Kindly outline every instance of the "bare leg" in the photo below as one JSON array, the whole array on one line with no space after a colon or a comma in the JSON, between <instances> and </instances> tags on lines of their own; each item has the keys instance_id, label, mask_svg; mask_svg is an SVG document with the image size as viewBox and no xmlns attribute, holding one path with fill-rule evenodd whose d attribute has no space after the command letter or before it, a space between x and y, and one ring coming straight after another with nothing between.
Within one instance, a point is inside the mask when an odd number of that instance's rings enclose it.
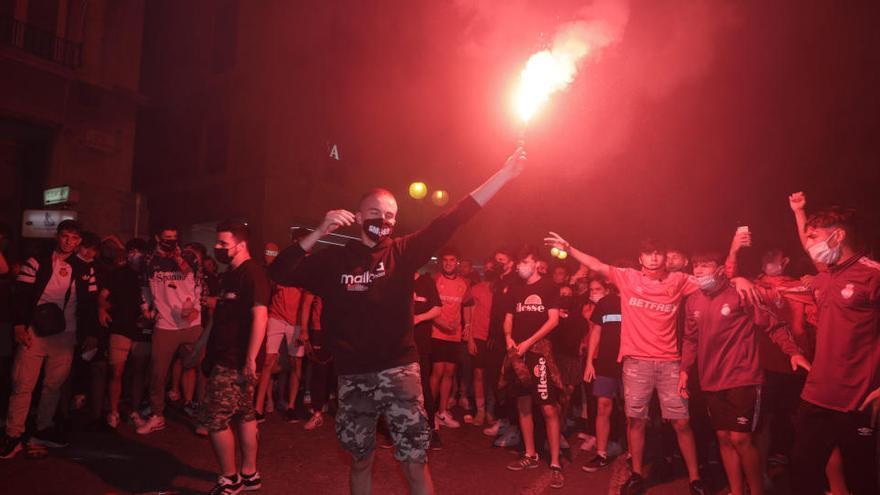
<instances>
[{"instance_id":1,"label":"bare leg","mask_svg":"<svg viewBox=\"0 0 880 495\"><path fill-rule=\"evenodd\" d=\"M288 409L292 410L295 406L297 395L300 387L300 383L302 372L302 357L292 357L292 367L290 376L289 389Z\"/></svg>"},{"instance_id":2,"label":"bare leg","mask_svg":"<svg viewBox=\"0 0 880 495\"><path fill-rule=\"evenodd\" d=\"M451 363L443 363L443 372L442 379L440 383L440 402L438 406L441 415L445 415L447 411L447 405L452 389L454 378L455 368L455 364Z\"/></svg>"},{"instance_id":3,"label":"bare leg","mask_svg":"<svg viewBox=\"0 0 880 495\"><path fill-rule=\"evenodd\" d=\"M258 413L263 414L265 407L266 390L268 390L271 379L271 371L278 358L278 353L273 354L266 354L264 364L261 371L257 387L255 408Z\"/></svg>"},{"instance_id":4,"label":"bare leg","mask_svg":"<svg viewBox=\"0 0 880 495\"><path fill-rule=\"evenodd\" d=\"M485 397L484 376L483 369L475 368L473 377L475 401L477 411L485 411Z\"/></svg>"},{"instance_id":5,"label":"bare leg","mask_svg":"<svg viewBox=\"0 0 880 495\"><path fill-rule=\"evenodd\" d=\"M258 448L258 428L256 420L238 424L240 446L242 455L241 472L247 474L251 474L256 472L257 468L256 464Z\"/></svg>"},{"instance_id":6,"label":"bare leg","mask_svg":"<svg viewBox=\"0 0 880 495\"><path fill-rule=\"evenodd\" d=\"M849 491L844 474L843 461L839 447L836 447L831 454L826 465L826 476L828 480L832 495L848 495Z\"/></svg>"},{"instance_id":7,"label":"bare leg","mask_svg":"<svg viewBox=\"0 0 880 495\"><path fill-rule=\"evenodd\" d=\"M607 453L608 442L610 435L611 421L610 419L613 407L612 399L605 397L599 397L597 403L596 429L597 449L598 453Z\"/></svg>"},{"instance_id":8,"label":"bare leg","mask_svg":"<svg viewBox=\"0 0 880 495\"><path fill-rule=\"evenodd\" d=\"M224 476L233 477L237 474L235 459L235 439L232 430L229 428L218 432L210 432L209 435L213 449L221 469L221 472Z\"/></svg>"},{"instance_id":9,"label":"bare leg","mask_svg":"<svg viewBox=\"0 0 880 495\"><path fill-rule=\"evenodd\" d=\"M362 461L353 460L350 472L350 487L352 495L370 495L371 491L371 483L372 469L374 454L370 453L368 457Z\"/></svg>"},{"instance_id":10,"label":"bare leg","mask_svg":"<svg viewBox=\"0 0 880 495\"><path fill-rule=\"evenodd\" d=\"M731 495L744 495L744 488L742 472L742 467L739 456L731 440L731 432L727 431L715 431L719 442L719 448L722 461L728 480Z\"/></svg>"},{"instance_id":11,"label":"bare leg","mask_svg":"<svg viewBox=\"0 0 880 495\"><path fill-rule=\"evenodd\" d=\"M752 434L740 432L730 432L730 440L738 455L742 469L745 474L751 495L763 495L763 470L760 463L761 459L759 451L753 441Z\"/></svg>"},{"instance_id":12,"label":"bare leg","mask_svg":"<svg viewBox=\"0 0 880 495\"><path fill-rule=\"evenodd\" d=\"M644 475L643 466L643 462L645 438L645 434L647 419L641 418L634 418L630 417L627 423L627 431L631 456L633 472L640 475Z\"/></svg>"},{"instance_id":13,"label":"bare leg","mask_svg":"<svg viewBox=\"0 0 880 495\"><path fill-rule=\"evenodd\" d=\"M698 467L698 462L694 435L687 419L672 420L672 424L678 438L678 444L687 467L690 481L692 481L700 479Z\"/></svg>"},{"instance_id":14,"label":"bare leg","mask_svg":"<svg viewBox=\"0 0 880 495\"><path fill-rule=\"evenodd\" d=\"M533 458L536 454L534 435L534 423L532 415L532 402L530 396L518 397L517 402L522 439L525 446L525 454Z\"/></svg>"},{"instance_id":15,"label":"bare leg","mask_svg":"<svg viewBox=\"0 0 880 495\"><path fill-rule=\"evenodd\" d=\"M427 463L422 464L403 462L401 465L404 473L409 483L411 495L434 495L434 489Z\"/></svg>"},{"instance_id":16,"label":"bare leg","mask_svg":"<svg viewBox=\"0 0 880 495\"><path fill-rule=\"evenodd\" d=\"M110 407L111 414L119 415L119 404L121 396L123 383L123 378L125 366L125 361L111 365L111 376L108 388L108 396ZM133 404L133 408L137 410L139 404Z\"/></svg>"},{"instance_id":17,"label":"bare leg","mask_svg":"<svg viewBox=\"0 0 880 495\"><path fill-rule=\"evenodd\" d=\"M542 406L542 410L545 419L548 443L550 448L551 462L551 466L561 466L559 458L560 450L560 434L561 436L559 409L557 405L546 405Z\"/></svg>"}]
</instances>

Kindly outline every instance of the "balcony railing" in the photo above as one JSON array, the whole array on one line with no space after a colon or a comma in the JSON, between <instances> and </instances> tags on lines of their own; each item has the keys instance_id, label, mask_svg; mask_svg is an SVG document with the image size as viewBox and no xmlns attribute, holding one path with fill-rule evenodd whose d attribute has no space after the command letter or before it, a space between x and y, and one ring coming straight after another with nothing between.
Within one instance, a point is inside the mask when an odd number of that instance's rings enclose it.
<instances>
[{"instance_id":1,"label":"balcony railing","mask_svg":"<svg viewBox=\"0 0 880 495\"><path fill-rule=\"evenodd\" d=\"M78 68L81 64L82 44L58 37L54 33L46 31L8 17L1 17L0 22L0 44L10 45L30 53L41 58L72 68Z\"/></svg>"}]
</instances>

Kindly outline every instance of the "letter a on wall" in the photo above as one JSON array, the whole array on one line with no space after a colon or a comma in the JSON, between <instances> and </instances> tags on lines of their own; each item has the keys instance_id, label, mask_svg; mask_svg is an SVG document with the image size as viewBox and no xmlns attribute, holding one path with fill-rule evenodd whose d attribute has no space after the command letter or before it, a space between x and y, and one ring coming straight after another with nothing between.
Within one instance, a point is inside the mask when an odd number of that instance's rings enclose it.
<instances>
[{"instance_id":1,"label":"letter a on wall","mask_svg":"<svg viewBox=\"0 0 880 495\"><path fill-rule=\"evenodd\" d=\"M329 152L329 156L337 161L340 160L340 156L338 146L339 145L333 144L330 149Z\"/></svg>"}]
</instances>

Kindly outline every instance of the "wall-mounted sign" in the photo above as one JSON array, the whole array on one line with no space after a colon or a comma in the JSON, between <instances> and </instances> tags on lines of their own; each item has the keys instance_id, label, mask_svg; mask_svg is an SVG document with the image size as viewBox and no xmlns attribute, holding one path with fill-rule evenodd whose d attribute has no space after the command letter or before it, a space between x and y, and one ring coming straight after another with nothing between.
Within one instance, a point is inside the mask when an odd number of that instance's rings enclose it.
<instances>
[{"instance_id":1,"label":"wall-mounted sign","mask_svg":"<svg viewBox=\"0 0 880 495\"><path fill-rule=\"evenodd\" d=\"M64 220L71 219L76 220L78 215L76 211L64 210L25 210L23 213L22 232L22 236L26 238L53 238L56 234L58 224Z\"/></svg>"},{"instance_id":2,"label":"wall-mounted sign","mask_svg":"<svg viewBox=\"0 0 880 495\"><path fill-rule=\"evenodd\" d=\"M78 191L67 186L61 186L59 187L45 189L43 193L43 200L44 206L50 206L55 205L76 203L78 200Z\"/></svg>"}]
</instances>

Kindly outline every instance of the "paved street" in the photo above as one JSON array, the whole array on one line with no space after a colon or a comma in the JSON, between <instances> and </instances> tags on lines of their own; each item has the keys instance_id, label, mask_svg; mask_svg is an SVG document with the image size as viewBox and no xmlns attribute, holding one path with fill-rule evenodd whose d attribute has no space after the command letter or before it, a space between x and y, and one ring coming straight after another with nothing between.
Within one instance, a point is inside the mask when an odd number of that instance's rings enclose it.
<instances>
[{"instance_id":1,"label":"paved street","mask_svg":"<svg viewBox=\"0 0 880 495\"><path fill-rule=\"evenodd\" d=\"M55 494L134 494L164 492L187 494L204 493L213 485L216 465L207 439L197 437L191 433L189 424L181 417L170 417L166 429L146 437L138 436L129 425L121 425L117 433L81 433L73 436L71 447L52 451L46 459L29 459L22 453L12 460L0 462L0 479L4 480L4 493L19 493L32 495ZM438 494L558 494L603 495L607 493L609 471L592 475L582 472L579 467L591 455L574 448L574 462L566 465L566 487L560 491L549 488L548 469L543 468L525 472L509 472L504 466L516 457L516 451L490 447L490 439L468 424L458 430L443 430L444 449L431 453L430 464ZM305 432L300 424L290 425L282 422L279 415L272 415L261 429L260 469L264 477L263 494L347 494L347 457L337 446L331 420L317 431ZM405 481L390 450L378 449L374 473L374 494L407 494ZM649 493L653 495L687 494L686 482L679 480L652 488Z\"/></svg>"}]
</instances>

